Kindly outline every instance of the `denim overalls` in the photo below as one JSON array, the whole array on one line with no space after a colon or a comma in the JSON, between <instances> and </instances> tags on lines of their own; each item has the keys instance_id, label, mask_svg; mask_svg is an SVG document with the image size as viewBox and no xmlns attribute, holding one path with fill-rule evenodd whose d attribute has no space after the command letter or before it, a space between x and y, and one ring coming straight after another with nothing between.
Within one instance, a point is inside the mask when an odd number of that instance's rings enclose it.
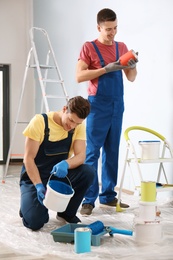
<instances>
[{"instance_id":1,"label":"denim overalls","mask_svg":"<svg viewBox=\"0 0 173 260\"><path fill-rule=\"evenodd\" d=\"M123 93L124 95L123 84L122 72L120 69L119 71L107 73L99 77L98 82L98 87L97 92L95 96L89 96L88 99L91 105L91 111L87 119L87 146L86 163L94 166L97 171L98 167L98 161L100 154L100 148L102 148L102 170L101 179L102 189L100 195L99 192L98 175L96 172L95 178L93 183L87 191L83 204L90 204L94 206L95 201L99 194L100 203L106 203L111 201L115 198L116 194L114 190L117 183L118 162L119 150L119 146L122 127L122 123L124 108L124 104ZM93 41L92 43L99 57L101 66L104 67L105 65L104 61L100 52L96 44ZM119 43L115 42L116 50L116 59L119 60L118 44Z\"/></svg>"}]
</instances>

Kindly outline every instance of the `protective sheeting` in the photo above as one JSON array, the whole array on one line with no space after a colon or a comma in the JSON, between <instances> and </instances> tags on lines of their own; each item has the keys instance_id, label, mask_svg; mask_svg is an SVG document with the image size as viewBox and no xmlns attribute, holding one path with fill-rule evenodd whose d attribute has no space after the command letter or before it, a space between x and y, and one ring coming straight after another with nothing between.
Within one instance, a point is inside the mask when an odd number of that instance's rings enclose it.
<instances>
[{"instance_id":1,"label":"protective sheeting","mask_svg":"<svg viewBox=\"0 0 173 260\"><path fill-rule=\"evenodd\" d=\"M122 200L130 205L130 208L122 212L116 212L114 208L100 208L98 202L91 216L87 217L82 217L78 212L78 216L84 224L90 224L98 220L102 221L105 226L111 226L119 229L134 230L133 236L131 236L116 234L112 237L107 234L101 237L101 242L100 246L92 246L90 253L76 254L74 251L74 244L54 242L52 235L50 234L52 230L56 229L65 224L56 219L56 213L50 210L50 220L40 231L34 232L24 227L18 213L19 211L20 200L19 179L18 177L8 176L5 184L0 183L0 242L19 253L42 257L48 256L48 258L56 259L81 259L82 256L85 259L118 259L139 260L146 259L169 260L173 259L173 251L172 247L173 243L173 197L165 198L165 196L159 196L159 200L157 202L158 208L161 212L161 217L160 222L162 226L162 236L160 242L154 243L137 243L135 236L135 224L134 219L139 215L139 196L129 195L123 193ZM151 227L151 235L152 233L152 225Z\"/></svg>"}]
</instances>

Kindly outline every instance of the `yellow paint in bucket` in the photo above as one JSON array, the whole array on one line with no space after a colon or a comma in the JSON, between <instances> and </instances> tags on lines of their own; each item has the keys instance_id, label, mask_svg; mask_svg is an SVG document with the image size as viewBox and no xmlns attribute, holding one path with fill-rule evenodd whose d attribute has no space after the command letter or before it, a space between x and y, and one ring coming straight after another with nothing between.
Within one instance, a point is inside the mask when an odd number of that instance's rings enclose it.
<instances>
[{"instance_id":1,"label":"yellow paint in bucket","mask_svg":"<svg viewBox=\"0 0 173 260\"><path fill-rule=\"evenodd\" d=\"M151 181L142 181L141 184L141 201L146 202L155 202L156 200L156 183Z\"/></svg>"}]
</instances>

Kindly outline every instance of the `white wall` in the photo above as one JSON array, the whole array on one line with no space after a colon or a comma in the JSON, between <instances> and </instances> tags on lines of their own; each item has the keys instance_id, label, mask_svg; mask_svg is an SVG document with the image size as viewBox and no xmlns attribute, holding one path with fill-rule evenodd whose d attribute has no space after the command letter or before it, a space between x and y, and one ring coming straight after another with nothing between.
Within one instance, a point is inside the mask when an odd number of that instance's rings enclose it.
<instances>
[{"instance_id":1,"label":"white wall","mask_svg":"<svg viewBox=\"0 0 173 260\"><path fill-rule=\"evenodd\" d=\"M84 1L76 0L70 1L66 0L62 1L48 0L35 0L33 4L34 8L34 26L40 27L46 29L50 37L66 86L69 95L71 96L80 94L86 96L87 83L76 84L75 79L75 69L80 49L84 42L93 40L98 36L96 20L96 15L99 10L106 7L111 8L118 14L118 33L115 40L125 42L129 48L139 52L138 75L135 83L130 83L124 77L125 93L125 108L123 130L132 125L139 125L152 128L164 135L173 144L172 136L173 128L173 102L172 104L173 92L172 88L173 82L173 74L170 72L173 65L173 15L172 17L173 4L172 0L139 0L90 0ZM126 149L126 145L122 134L122 140L120 150L120 163L119 170L121 175ZM173 168L169 166L170 175ZM148 173L148 169L146 169L146 174Z\"/></svg>"},{"instance_id":2,"label":"white wall","mask_svg":"<svg viewBox=\"0 0 173 260\"><path fill-rule=\"evenodd\" d=\"M0 64L10 64L10 127L11 137L14 128L22 84L27 55L30 48L28 38L28 31L31 26L32 22L32 1L14 0L0 0ZM32 79L29 77L27 82L25 94L23 100L19 121L28 121L34 113L34 87ZM18 154L23 153L24 139L21 133L23 129L26 125L18 124L12 151L13 154L16 153Z\"/></svg>"}]
</instances>

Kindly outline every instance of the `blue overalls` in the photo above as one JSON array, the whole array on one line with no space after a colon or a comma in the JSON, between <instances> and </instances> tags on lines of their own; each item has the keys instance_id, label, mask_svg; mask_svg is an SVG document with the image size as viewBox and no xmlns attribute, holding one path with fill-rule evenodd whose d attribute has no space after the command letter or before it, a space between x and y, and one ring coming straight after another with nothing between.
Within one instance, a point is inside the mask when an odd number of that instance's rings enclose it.
<instances>
[{"instance_id":1,"label":"blue overalls","mask_svg":"<svg viewBox=\"0 0 173 260\"><path fill-rule=\"evenodd\" d=\"M40 146L39 150L35 159L35 163L39 171L41 179L45 187L50 177L50 173L54 165L63 160L67 159L70 148L72 141L73 132L68 132L68 137L62 140L54 142L49 141L49 136L48 119L46 114L43 114L44 119L45 123L45 133L43 142ZM20 183L21 197L21 207L20 209L24 226L25 226L33 230L37 230L41 228L49 220L48 209L39 202L37 198L37 193L35 187L29 178L26 172L24 164L21 171ZM74 169L70 169L68 172L68 177L75 192L68 205L65 211L64 211L66 215L70 217L74 217L79 207L82 200L87 189L91 184L93 180L94 174L94 167L89 166L84 164ZM67 178L60 179L68 184ZM59 179L52 175L51 179Z\"/></svg>"},{"instance_id":2,"label":"blue overalls","mask_svg":"<svg viewBox=\"0 0 173 260\"><path fill-rule=\"evenodd\" d=\"M118 168L119 146L122 127L123 114L124 110L124 103L123 94L124 96L123 84L122 71L111 72L103 75L99 77L98 83L98 87L97 92L95 96L89 96L88 99L91 105L91 111L87 118L87 140L86 163L94 166L96 170L96 174L93 183L87 191L85 195L85 199L82 204L90 204L94 206L95 201L99 195L100 203L106 203L112 201L115 197L117 195L114 189L117 183ZM99 187L97 169L98 171L98 161L100 154L100 150L102 147L102 172L101 179L102 187L100 195L99 193ZM100 60L101 66L104 67L105 65L104 61L100 52L95 42L92 42ZM116 59L119 59L118 43L116 41Z\"/></svg>"}]
</instances>

